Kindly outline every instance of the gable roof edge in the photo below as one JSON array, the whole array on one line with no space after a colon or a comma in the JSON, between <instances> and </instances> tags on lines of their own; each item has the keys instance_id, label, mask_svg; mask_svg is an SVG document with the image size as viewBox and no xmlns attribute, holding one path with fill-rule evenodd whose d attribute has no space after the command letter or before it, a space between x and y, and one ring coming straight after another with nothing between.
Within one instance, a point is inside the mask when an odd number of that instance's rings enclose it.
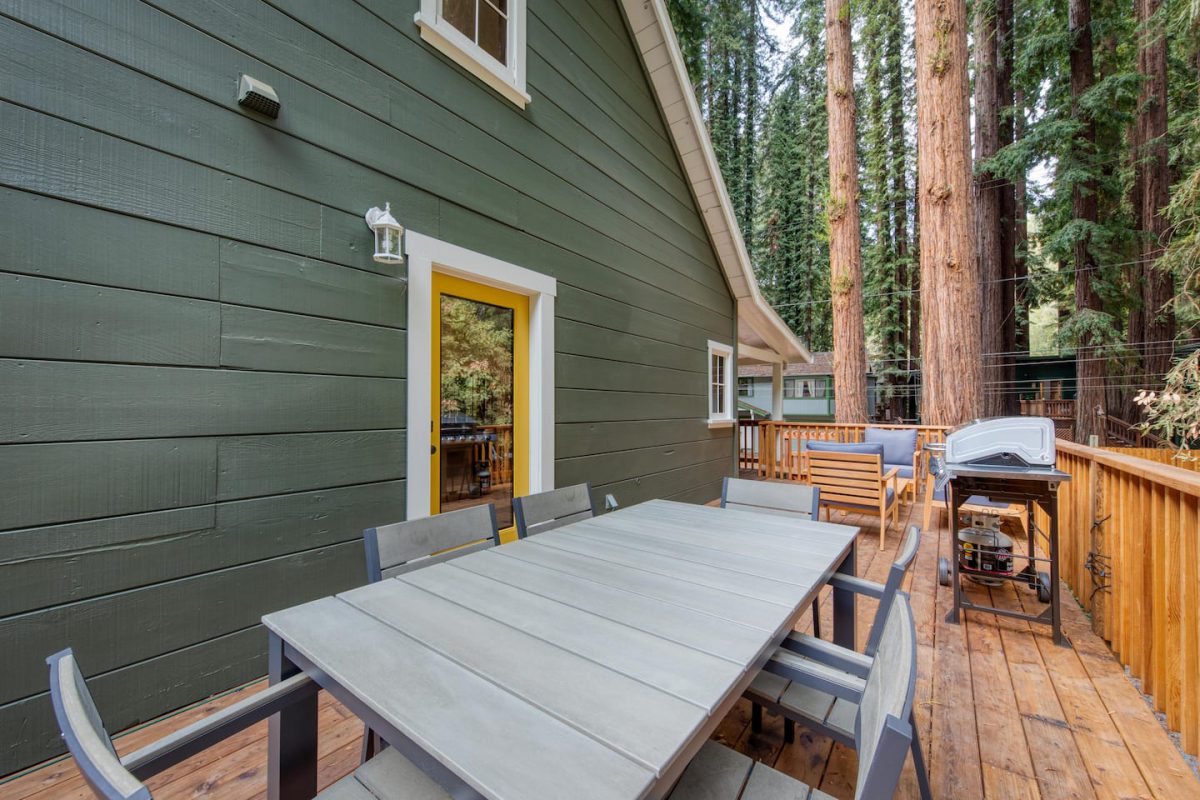
<instances>
[{"instance_id":1,"label":"gable roof edge","mask_svg":"<svg viewBox=\"0 0 1200 800\"><path fill-rule=\"evenodd\" d=\"M619 0L636 42L637 49L702 217L718 260L737 302L739 325L746 323L762 341L785 362L800 361L811 362L813 356L761 294L745 244L682 56L664 0Z\"/></svg>"}]
</instances>

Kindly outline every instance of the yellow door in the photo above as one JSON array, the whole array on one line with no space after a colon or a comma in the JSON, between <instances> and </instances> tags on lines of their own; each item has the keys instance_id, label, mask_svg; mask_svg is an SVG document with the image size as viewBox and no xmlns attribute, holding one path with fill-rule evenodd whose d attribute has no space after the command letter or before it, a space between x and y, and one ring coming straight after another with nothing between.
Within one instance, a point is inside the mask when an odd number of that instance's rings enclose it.
<instances>
[{"instance_id":1,"label":"yellow door","mask_svg":"<svg viewBox=\"0 0 1200 800\"><path fill-rule=\"evenodd\" d=\"M515 537L511 498L528 492L528 297L437 272L433 274L432 313L432 356L431 485L431 509L434 514L492 502L505 542Z\"/></svg>"}]
</instances>

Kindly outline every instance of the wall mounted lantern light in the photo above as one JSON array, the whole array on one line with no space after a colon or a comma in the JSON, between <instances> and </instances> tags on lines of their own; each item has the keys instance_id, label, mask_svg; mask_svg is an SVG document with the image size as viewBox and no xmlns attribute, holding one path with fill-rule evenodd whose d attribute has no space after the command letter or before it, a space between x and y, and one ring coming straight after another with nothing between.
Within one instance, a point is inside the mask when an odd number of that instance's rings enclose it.
<instances>
[{"instance_id":1,"label":"wall mounted lantern light","mask_svg":"<svg viewBox=\"0 0 1200 800\"><path fill-rule=\"evenodd\" d=\"M390 213L390 203L386 203L383 210L373 207L366 212L365 220L374 233L374 260L379 263L388 264L401 264L404 260L401 245L404 229Z\"/></svg>"}]
</instances>

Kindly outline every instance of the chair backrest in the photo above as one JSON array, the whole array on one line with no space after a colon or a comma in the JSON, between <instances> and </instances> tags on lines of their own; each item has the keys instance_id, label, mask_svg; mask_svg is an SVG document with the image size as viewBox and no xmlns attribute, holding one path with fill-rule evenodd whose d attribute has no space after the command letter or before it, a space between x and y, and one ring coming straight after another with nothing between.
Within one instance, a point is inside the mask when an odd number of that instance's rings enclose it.
<instances>
[{"instance_id":1,"label":"chair backrest","mask_svg":"<svg viewBox=\"0 0 1200 800\"><path fill-rule=\"evenodd\" d=\"M884 586L883 592L879 599L876 615L869 634L864 654L868 656L875 656L894 601L899 593L904 579L914 563L920 545L921 531L916 525L909 525L905 538L889 571Z\"/></svg>"},{"instance_id":2,"label":"chair backrest","mask_svg":"<svg viewBox=\"0 0 1200 800\"><path fill-rule=\"evenodd\" d=\"M788 483L775 483L726 477L723 483L720 507L767 513L807 520L818 519L820 489L806 484Z\"/></svg>"},{"instance_id":3,"label":"chair backrest","mask_svg":"<svg viewBox=\"0 0 1200 800\"><path fill-rule=\"evenodd\" d=\"M47 658L50 669L50 691L52 706L66 746L74 758L85 781L97 796L109 800L149 800L151 795L148 789L123 766L102 723L91 695L76 662L72 651L68 648Z\"/></svg>"},{"instance_id":4,"label":"chair backrest","mask_svg":"<svg viewBox=\"0 0 1200 800\"><path fill-rule=\"evenodd\" d=\"M807 453L809 481L821 490L821 502L828 504L872 505L877 503L885 489L880 480L882 473L882 445L869 445L874 452L833 451L815 447L816 443L810 443Z\"/></svg>"},{"instance_id":5,"label":"chair backrest","mask_svg":"<svg viewBox=\"0 0 1200 800\"><path fill-rule=\"evenodd\" d=\"M914 428L902 428L896 429L868 427L864 431L864 443L879 444L883 445L883 460L885 464L904 466L911 466L918 451L918 431Z\"/></svg>"},{"instance_id":6,"label":"chair backrest","mask_svg":"<svg viewBox=\"0 0 1200 800\"><path fill-rule=\"evenodd\" d=\"M855 795L855 799L893 797L912 739L911 716L917 675L916 658L917 654L915 626L908 596L902 593L897 596L887 616L880 645L867 678L855 726L855 740L859 766Z\"/></svg>"},{"instance_id":7,"label":"chair backrest","mask_svg":"<svg viewBox=\"0 0 1200 800\"><path fill-rule=\"evenodd\" d=\"M543 533L568 524L594 516L589 483L584 483L513 499L513 508L518 538Z\"/></svg>"},{"instance_id":8,"label":"chair backrest","mask_svg":"<svg viewBox=\"0 0 1200 800\"><path fill-rule=\"evenodd\" d=\"M364 541L369 581L374 582L500 544L494 504L489 503L418 519L371 528L364 531Z\"/></svg>"}]
</instances>

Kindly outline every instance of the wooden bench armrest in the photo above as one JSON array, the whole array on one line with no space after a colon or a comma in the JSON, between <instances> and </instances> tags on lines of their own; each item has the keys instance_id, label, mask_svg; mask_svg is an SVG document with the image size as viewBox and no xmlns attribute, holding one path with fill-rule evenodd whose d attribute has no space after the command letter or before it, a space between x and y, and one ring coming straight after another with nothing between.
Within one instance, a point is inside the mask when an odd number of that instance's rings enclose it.
<instances>
[{"instance_id":1,"label":"wooden bench armrest","mask_svg":"<svg viewBox=\"0 0 1200 800\"><path fill-rule=\"evenodd\" d=\"M287 706L316 693L320 687L310 678L302 673L271 686L142 748L121 759L122 765L140 780L144 780L271 716Z\"/></svg>"},{"instance_id":2,"label":"wooden bench armrest","mask_svg":"<svg viewBox=\"0 0 1200 800\"><path fill-rule=\"evenodd\" d=\"M883 475L880 480L882 485L885 485L890 482L892 483L894 489L900 468L894 466Z\"/></svg>"}]
</instances>

